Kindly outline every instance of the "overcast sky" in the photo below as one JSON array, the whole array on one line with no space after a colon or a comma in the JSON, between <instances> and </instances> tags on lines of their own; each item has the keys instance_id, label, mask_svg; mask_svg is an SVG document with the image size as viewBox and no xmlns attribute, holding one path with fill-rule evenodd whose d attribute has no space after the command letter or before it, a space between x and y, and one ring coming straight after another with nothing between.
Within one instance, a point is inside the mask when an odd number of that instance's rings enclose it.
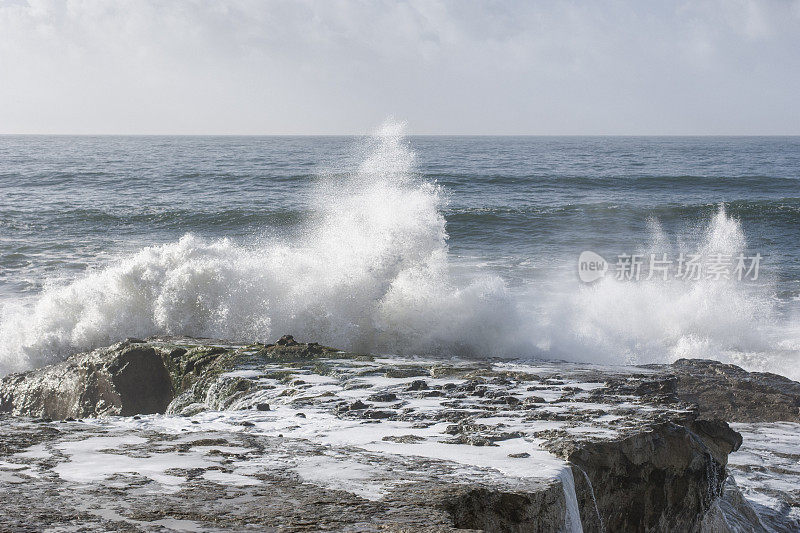
<instances>
[{"instance_id":1,"label":"overcast sky","mask_svg":"<svg viewBox=\"0 0 800 533\"><path fill-rule=\"evenodd\" d=\"M408 121L410 132L420 134L800 134L800 0L703 0L651 2L643 1L481 2L424 0L399 2L212 0L0 0L0 133L340 134L369 132L389 115Z\"/></svg>"}]
</instances>

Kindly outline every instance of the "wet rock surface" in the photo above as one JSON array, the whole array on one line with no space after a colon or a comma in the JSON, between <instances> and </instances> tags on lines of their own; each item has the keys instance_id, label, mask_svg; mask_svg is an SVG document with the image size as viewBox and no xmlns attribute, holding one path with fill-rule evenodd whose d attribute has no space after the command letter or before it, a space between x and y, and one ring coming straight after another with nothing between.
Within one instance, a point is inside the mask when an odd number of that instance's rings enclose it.
<instances>
[{"instance_id":1,"label":"wet rock surface","mask_svg":"<svg viewBox=\"0 0 800 533\"><path fill-rule=\"evenodd\" d=\"M702 416L722 419L732 422L774 422L783 421L800 422L800 384L785 377L771 373L747 372L736 366L708 360L698 360L682 359L671 365L676 374L676 394L683 400L697 405Z\"/></svg>"},{"instance_id":2,"label":"wet rock surface","mask_svg":"<svg viewBox=\"0 0 800 533\"><path fill-rule=\"evenodd\" d=\"M285 336L273 344L236 345L185 338L162 338L126 343L74 357L60 365L4 378L0 384L0 410L5 412L0 439L0 521L13 530L38 530L48 523L65 529L153 531L174 530L328 530L647 531L721 531L726 512L753 530L790 531L799 504L790 484L779 490L750 474L745 484L733 482L767 452L752 454L738 431L723 421L731 408L707 404L720 399L720 379L730 383L742 412L734 420L747 420L746 437L758 429L756 399L785 407L772 412L791 420L796 383L707 361L645 367L601 367L563 363L381 358L344 352Z\"/></svg>"},{"instance_id":3,"label":"wet rock surface","mask_svg":"<svg viewBox=\"0 0 800 533\"><path fill-rule=\"evenodd\" d=\"M302 531L351 529L361 531L452 531L463 527L511 531L552 530L565 519L564 493L556 481L517 478L485 480L484 472L447 462L411 457L381 455L344 448L333 448L304 440L261 435L248 431L194 431L187 419L184 427L161 425L156 419L131 426L99 421L45 424L47 439L36 438L26 452L3 457L0 484L3 494L0 516L3 531L39 531L45 526L61 530L102 531L226 530L263 531L267 528ZM4 439L23 443L44 426L40 421L17 420L4 431Z\"/></svg>"},{"instance_id":4,"label":"wet rock surface","mask_svg":"<svg viewBox=\"0 0 800 533\"><path fill-rule=\"evenodd\" d=\"M0 411L14 414L54 418L146 414L163 412L173 397L173 391L168 374L161 357L154 347L138 341L127 341L112 347L74 356L64 362L21 374L13 374L0 380Z\"/></svg>"}]
</instances>

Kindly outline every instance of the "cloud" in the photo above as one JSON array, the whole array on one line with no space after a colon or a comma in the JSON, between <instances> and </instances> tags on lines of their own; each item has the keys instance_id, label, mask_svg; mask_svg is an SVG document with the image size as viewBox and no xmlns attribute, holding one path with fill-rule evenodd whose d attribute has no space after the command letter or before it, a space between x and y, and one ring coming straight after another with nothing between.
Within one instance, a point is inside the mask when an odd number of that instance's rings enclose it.
<instances>
[{"instance_id":1,"label":"cloud","mask_svg":"<svg viewBox=\"0 0 800 533\"><path fill-rule=\"evenodd\" d=\"M795 102L800 83L800 1L694 1L681 3L597 2L329 1L254 1L56 0L0 1L0 132L150 133L364 133L389 113L407 119L416 133L800 133L800 113Z\"/></svg>"}]
</instances>

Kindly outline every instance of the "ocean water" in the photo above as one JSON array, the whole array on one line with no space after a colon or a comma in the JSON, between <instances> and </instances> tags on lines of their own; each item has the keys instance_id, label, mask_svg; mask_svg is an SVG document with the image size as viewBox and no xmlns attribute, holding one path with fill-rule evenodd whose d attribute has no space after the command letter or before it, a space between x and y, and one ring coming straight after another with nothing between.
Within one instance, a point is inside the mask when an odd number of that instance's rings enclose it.
<instances>
[{"instance_id":1,"label":"ocean water","mask_svg":"<svg viewBox=\"0 0 800 533\"><path fill-rule=\"evenodd\" d=\"M0 374L34 367L131 336L173 334L268 342L284 334L356 350L385 353L515 357L615 363L669 362L681 357L713 358L800 379L800 137L406 137L403 124L388 122L370 137L126 137L0 136ZM615 264L621 254L664 257L676 263L681 254L712 260L760 257L757 279L706 275L686 280L674 273L617 280ZM589 249L608 261L606 276L589 284L578 279L578 255Z\"/></svg>"}]
</instances>

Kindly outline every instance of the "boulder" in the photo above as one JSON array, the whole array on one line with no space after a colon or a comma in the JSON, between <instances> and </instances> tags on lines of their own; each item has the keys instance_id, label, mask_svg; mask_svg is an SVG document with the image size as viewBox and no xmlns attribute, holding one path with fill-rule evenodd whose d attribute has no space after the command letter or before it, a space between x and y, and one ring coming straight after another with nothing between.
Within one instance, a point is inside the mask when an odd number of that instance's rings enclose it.
<instances>
[{"instance_id":1,"label":"boulder","mask_svg":"<svg viewBox=\"0 0 800 533\"><path fill-rule=\"evenodd\" d=\"M61 363L23 373L9 375L0 380L0 411L13 414L62 419L115 415L126 416L164 412L173 397L173 390L169 375L159 354L151 345L126 341L112 347L74 356Z\"/></svg>"}]
</instances>

